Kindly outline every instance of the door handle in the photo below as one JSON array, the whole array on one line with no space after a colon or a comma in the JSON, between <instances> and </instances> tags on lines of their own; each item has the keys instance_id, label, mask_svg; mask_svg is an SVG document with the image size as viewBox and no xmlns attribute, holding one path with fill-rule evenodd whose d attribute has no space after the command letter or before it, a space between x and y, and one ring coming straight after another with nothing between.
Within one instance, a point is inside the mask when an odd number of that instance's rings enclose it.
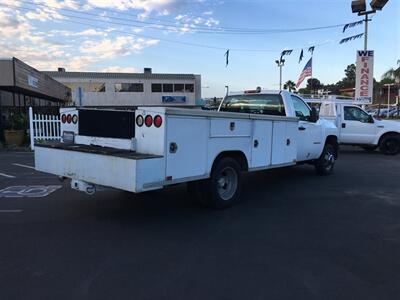
<instances>
[{"instance_id":1,"label":"door handle","mask_svg":"<svg viewBox=\"0 0 400 300\"><path fill-rule=\"evenodd\" d=\"M346 123L342 123L341 126L342 128L346 128Z\"/></svg>"},{"instance_id":2,"label":"door handle","mask_svg":"<svg viewBox=\"0 0 400 300\"><path fill-rule=\"evenodd\" d=\"M302 126L298 128L301 132L302 131L306 130L306 128Z\"/></svg>"}]
</instances>

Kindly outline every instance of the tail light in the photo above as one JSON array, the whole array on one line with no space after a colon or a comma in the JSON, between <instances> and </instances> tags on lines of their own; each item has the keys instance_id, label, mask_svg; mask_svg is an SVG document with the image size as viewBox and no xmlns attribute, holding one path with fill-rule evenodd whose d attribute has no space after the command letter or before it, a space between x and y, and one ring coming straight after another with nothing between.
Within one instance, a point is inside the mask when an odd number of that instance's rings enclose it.
<instances>
[{"instance_id":1,"label":"tail light","mask_svg":"<svg viewBox=\"0 0 400 300\"><path fill-rule=\"evenodd\" d=\"M162 117L160 115L156 115L154 118L154 126L158 128L162 125Z\"/></svg>"},{"instance_id":2,"label":"tail light","mask_svg":"<svg viewBox=\"0 0 400 300\"><path fill-rule=\"evenodd\" d=\"M78 120L78 117L75 113L72 117L72 122L73 124L77 124Z\"/></svg>"},{"instance_id":3,"label":"tail light","mask_svg":"<svg viewBox=\"0 0 400 300\"><path fill-rule=\"evenodd\" d=\"M67 122L69 125L72 121L72 117L69 113L67 116Z\"/></svg>"},{"instance_id":4,"label":"tail light","mask_svg":"<svg viewBox=\"0 0 400 300\"><path fill-rule=\"evenodd\" d=\"M64 114L63 113L61 117L61 121L64 125L65 124L67 120L67 116Z\"/></svg>"},{"instance_id":5,"label":"tail light","mask_svg":"<svg viewBox=\"0 0 400 300\"><path fill-rule=\"evenodd\" d=\"M138 115L136 118L136 122L137 126L142 127L144 123L144 119L142 115Z\"/></svg>"},{"instance_id":6,"label":"tail light","mask_svg":"<svg viewBox=\"0 0 400 300\"><path fill-rule=\"evenodd\" d=\"M145 124L148 128L149 127L153 124L153 119L151 115L146 115L145 120Z\"/></svg>"}]
</instances>

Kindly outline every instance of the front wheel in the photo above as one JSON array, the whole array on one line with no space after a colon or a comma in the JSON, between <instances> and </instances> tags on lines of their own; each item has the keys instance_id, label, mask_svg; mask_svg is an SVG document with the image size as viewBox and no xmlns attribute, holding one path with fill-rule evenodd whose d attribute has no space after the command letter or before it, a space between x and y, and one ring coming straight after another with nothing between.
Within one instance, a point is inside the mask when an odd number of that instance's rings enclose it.
<instances>
[{"instance_id":1,"label":"front wheel","mask_svg":"<svg viewBox=\"0 0 400 300\"><path fill-rule=\"evenodd\" d=\"M241 169L239 164L235 159L228 157L224 157L217 162L213 168L210 178L200 182L199 188L198 190L200 194L200 201L204 206L217 209L223 209L231 206L239 202L240 198L239 199L241 188Z\"/></svg>"},{"instance_id":2,"label":"front wheel","mask_svg":"<svg viewBox=\"0 0 400 300\"><path fill-rule=\"evenodd\" d=\"M329 144L325 144L323 151L319 159L315 162L315 166L316 172L319 175L324 175L322 176L330 175L333 171L335 163L335 149L333 145L328 143Z\"/></svg>"},{"instance_id":3,"label":"front wheel","mask_svg":"<svg viewBox=\"0 0 400 300\"><path fill-rule=\"evenodd\" d=\"M400 135L398 134L389 134L385 136L384 136L381 141L379 147L381 152L387 155L395 155L399 153L400 151Z\"/></svg>"}]
</instances>

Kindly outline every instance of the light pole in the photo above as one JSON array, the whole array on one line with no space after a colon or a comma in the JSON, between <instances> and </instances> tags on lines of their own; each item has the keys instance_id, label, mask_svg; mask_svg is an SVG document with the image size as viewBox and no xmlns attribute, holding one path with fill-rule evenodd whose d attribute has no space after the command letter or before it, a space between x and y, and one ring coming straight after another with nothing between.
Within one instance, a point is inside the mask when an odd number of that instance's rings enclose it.
<instances>
[{"instance_id":1,"label":"light pole","mask_svg":"<svg viewBox=\"0 0 400 300\"><path fill-rule=\"evenodd\" d=\"M365 16L364 22L365 27L364 38L364 51L368 50L367 49L368 37L368 22L372 20L367 17L371 14L375 14L377 10L382 10L388 1L389 0L372 0L370 3L372 10L367 11L366 6L366 1L364 0L353 0L351 6L352 4L352 12L354 13L358 13L358 16Z\"/></svg>"},{"instance_id":2,"label":"light pole","mask_svg":"<svg viewBox=\"0 0 400 300\"><path fill-rule=\"evenodd\" d=\"M282 67L284 66L285 60L281 57L280 59L275 61L280 70L280 75L279 86L279 90L282 90Z\"/></svg>"},{"instance_id":3,"label":"light pole","mask_svg":"<svg viewBox=\"0 0 400 300\"><path fill-rule=\"evenodd\" d=\"M390 111L390 90L391 86L397 85L393 83L391 84L385 84L383 85L388 87L388 91L387 106L387 118L389 118L390 114L389 115Z\"/></svg>"}]
</instances>

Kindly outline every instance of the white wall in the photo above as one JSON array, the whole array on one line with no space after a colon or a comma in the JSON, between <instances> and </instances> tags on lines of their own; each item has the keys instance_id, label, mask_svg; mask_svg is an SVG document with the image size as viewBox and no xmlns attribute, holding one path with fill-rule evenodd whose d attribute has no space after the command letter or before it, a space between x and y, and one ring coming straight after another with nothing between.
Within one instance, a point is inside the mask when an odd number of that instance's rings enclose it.
<instances>
[{"instance_id":1,"label":"white wall","mask_svg":"<svg viewBox=\"0 0 400 300\"><path fill-rule=\"evenodd\" d=\"M159 106L170 105L174 106L179 105L195 105L195 101L197 98L201 98L201 76L195 76L195 79L191 80L173 79L161 79L163 80L155 79L107 79L71 78L53 77L58 81L65 84L72 83L105 83L105 92L84 92L82 104L84 106L129 106L150 105ZM194 93L179 93L175 92L171 93L155 93L151 92L151 83L194 84L195 89ZM115 83L143 83L144 92L115 92ZM186 96L186 103L162 103L162 96ZM76 90L72 90L72 98L76 106L79 104L78 94Z\"/></svg>"}]
</instances>

